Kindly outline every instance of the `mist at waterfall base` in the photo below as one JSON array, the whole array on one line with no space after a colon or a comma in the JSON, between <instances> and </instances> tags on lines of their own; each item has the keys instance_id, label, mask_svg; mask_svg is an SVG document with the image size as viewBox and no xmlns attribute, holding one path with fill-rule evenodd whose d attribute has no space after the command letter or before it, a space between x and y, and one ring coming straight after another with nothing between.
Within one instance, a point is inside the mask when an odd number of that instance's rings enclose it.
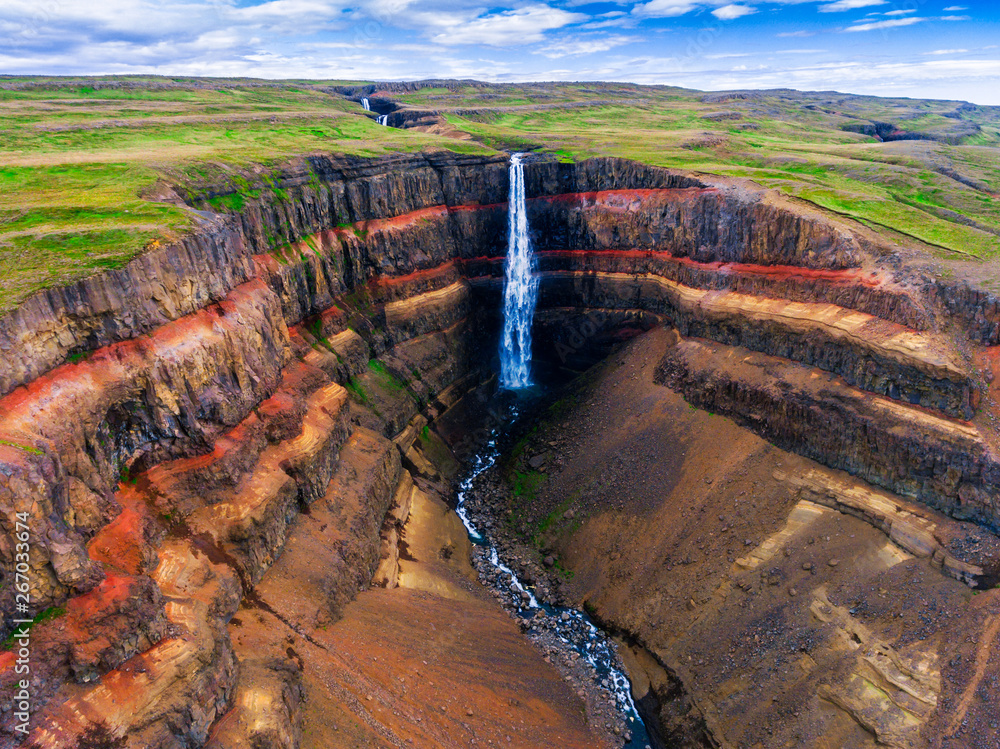
<instances>
[{"instance_id":1,"label":"mist at waterfall base","mask_svg":"<svg viewBox=\"0 0 1000 749\"><path fill-rule=\"evenodd\" d=\"M528 225L524 171L522 154L517 153L512 156L509 171L510 185L508 205L508 250L506 258L503 298L503 325L500 344L500 370L499 381L502 388L513 390L527 388L533 384L531 374L531 329L537 301L539 281L535 271L535 259L532 251Z\"/></svg>"},{"instance_id":2,"label":"mist at waterfall base","mask_svg":"<svg viewBox=\"0 0 1000 749\"><path fill-rule=\"evenodd\" d=\"M532 253L527 216L525 183L522 154L513 154L510 167L509 221L503 304L503 328L501 336L499 388L492 398L482 398L486 432L471 454L468 471L458 487L456 511L464 525L473 544L487 549L486 559L499 574L508 609L523 621L528 631L542 617L547 617L550 628L565 648L576 653L594 668L598 679L612 695L629 729L629 738L623 745L626 749L648 749L653 744L632 697L631 687L611 639L594 624L585 612L540 601L501 558L497 548L476 526L464 504L476 489L477 479L497 463L521 424L522 417L537 412L549 400L545 389L533 387L531 368L531 330L537 301L539 282Z\"/></svg>"}]
</instances>

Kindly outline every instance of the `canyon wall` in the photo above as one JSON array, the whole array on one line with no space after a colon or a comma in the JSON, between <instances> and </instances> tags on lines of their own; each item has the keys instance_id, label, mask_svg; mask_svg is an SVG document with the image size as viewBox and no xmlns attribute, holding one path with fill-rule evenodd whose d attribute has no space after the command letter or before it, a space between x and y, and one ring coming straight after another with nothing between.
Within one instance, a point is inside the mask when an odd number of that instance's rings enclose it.
<instances>
[{"instance_id":1,"label":"canyon wall","mask_svg":"<svg viewBox=\"0 0 1000 749\"><path fill-rule=\"evenodd\" d=\"M98 721L136 746L200 746L233 703L240 668L225 624L283 552L299 516L321 499L336 508L339 498L329 494L343 445L361 428L395 441L356 512L364 548L346 547L323 585L329 596L318 616L332 616L374 573L378 528L391 498L417 419L432 418L492 371L506 229L507 159L430 153L381 159L312 157L287 164L276 182L247 171L240 213L210 214L210 199L229 194L219 185L175 186L202 223L199 231L175 245L151 250L123 268L37 295L0 320L0 506L4 631L18 618L42 615L31 631L37 746L68 746ZM608 158L567 165L540 158L527 164L529 212L543 279L539 313L554 344L579 350L579 330L563 323L586 312L619 337L653 325L671 324L686 338L662 362L662 379L695 403L731 415L775 442L956 516L1000 526L995 497L1000 475L989 429L971 419L984 402L988 363L1000 335L1000 305L988 293L933 283L900 266L899 258L860 231L745 182L681 173ZM26 526L31 605L19 612L12 570ZM16 682L14 650L0 654L0 679L8 689ZM1 728L12 738L14 715L6 713Z\"/></svg>"}]
</instances>

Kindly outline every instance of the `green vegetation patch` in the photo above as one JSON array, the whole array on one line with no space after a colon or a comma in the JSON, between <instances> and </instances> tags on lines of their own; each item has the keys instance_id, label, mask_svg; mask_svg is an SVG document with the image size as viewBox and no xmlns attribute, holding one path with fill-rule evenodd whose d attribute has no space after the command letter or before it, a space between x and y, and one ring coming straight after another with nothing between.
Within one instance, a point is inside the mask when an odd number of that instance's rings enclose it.
<instances>
[{"instance_id":1,"label":"green vegetation patch","mask_svg":"<svg viewBox=\"0 0 1000 749\"><path fill-rule=\"evenodd\" d=\"M41 450L32 446L22 444L4 439L0 439L0 445L11 447L33 455L44 455L44 451Z\"/></svg>"},{"instance_id":2,"label":"green vegetation patch","mask_svg":"<svg viewBox=\"0 0 1000 749\"><path fill-rule=\"evenodd\" d=\"M382 362L377 359L371 359L368 364L370 370L375 374L377 383L386 390L393 393L399 393L408 390L406 384L400 380L388 370Z\"/></svg>"},{"instance_id":3,"label":"green vegetation patch","mask_svg":"<svg viewBox=\"0 0 1000 749\"><path fill-rule=\"evenodd\" d=\"M162 192L157 185L223 185L227 192L212 191L196 195L207 209L223 212L242 212L251 198L290 199L279 183L275 165L309 153L344 153L365 156L447 149L464 153L489 153L483 145L423 133L383 127L364 116L357 104L308 82L253 84L236 79L158 79L139 77L111 77L98 79L17 78L9 81L36 84L25 88L0 90L0 294L0 315L39 290L65 284L124 264L148 248L173 242L196 226L192 213L182 206L145 198ZM252 167L258 176L256 185L238 172Z\"/></svg>"},{"instance_id":4,"label":"green vegetation patch","mask_svg":"<svg viewBox=\"0 0 1000 749\"><path fill-rule=\"evenodd\" d=\"M530 504L536 500L539 492L547 482L548 478L546 474L533 470L524 471L514 470L512 473L510 483L515 497L522 498Z\"/></svg>"},{"instance_id":5,"label":"green vegetation patch","mask_svg":"<svg viewBox=\"0 0 1000 749\"><path fill-rule=\"evenodd\" d=\"M36 615L30 623L18 626L14 631L10 633L0 645L0 650L9 651L18 643L14 636L19 632L24 631L29 631L36 626L45 622L61 616L65 614L65 607L59 606L48 608Z\"/></svg>"}]
</instances>

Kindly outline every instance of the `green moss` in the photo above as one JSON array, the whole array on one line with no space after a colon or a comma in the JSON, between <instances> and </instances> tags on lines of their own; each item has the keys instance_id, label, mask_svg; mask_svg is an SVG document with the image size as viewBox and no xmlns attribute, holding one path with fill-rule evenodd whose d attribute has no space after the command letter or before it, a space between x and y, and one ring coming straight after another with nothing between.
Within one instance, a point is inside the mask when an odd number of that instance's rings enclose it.
<instances>
[{"instance_id":1,"label":"green moss","mask_svg":"<svg viewBox=\"0 0 1000 749\"><path fill-rule=\"evenodd\" d=\"M44 455L44 451L34 447L17 443L4 439L0 439L0 445L11 447L34 455Z\"/></svg>"},{"instance_id":2,"label":"green moss","mask_svg":"<svg viewBox=\"0 0 1000 749\"><path fill-rule=\"evenodd\" d=\"M390 392L397 393L407 390L406 384L401 381L388 370L382 362L377 359L371 359L368 364L369 368L376 377L378 384Z\"/></svg>"},{"instance_id":3,"label":"green moss","mask_svg":"<svg viewBox=\"0 0 1000 749\"><path fill-rule=\"evenodd\" d=\"M351 378L345 385L345 387L353 398L363 405L367 406L371 405L371 399L361 384L356 378Z\"/></svg>"},{"instance_id":4,"label":"green moss","mask_svg":"<svg viewBox=\"0 0 1000 749\"><path fill-rule=\"evenodd\" d=\"M132 475L130 466L125 465L121 468L119 480L119 483L129 485L136 485L139 477Z\"/></svg>"},{"instance_id":5,"label":"green moss","mask_svg":"<svg viewBox=\"0 0 1000 749\"><path fill-rule=\"evenodd\" d=\"M544 474L538 471L531 470L522 472L523 471L513 471L510 483L515 496L523 499L530 504L537 500L538 493L547 481L548 477Z\"/></svg>"},{"instance_id":6,"label":"green moss","mask_svg":"<svg viewBox=\"0 0 1000 749\"><path fill-rule=\"evenodd\" d=\"M561 560L557 559L553 565L553 569L565 579L569 580L573 578L575 573L571 570L567 570L562 564Z\"/></svg>"},{"instance_id":7,"label":"green moss","mask_svg":"<svg viewBox=\"0 0 1000 749\"><path fill-rule=\"evenodd\" d=\"M569 497L544 518L540 522L537 529L539 534L543 534L556 523L569 508L573 501L574 497Z\"/></svg>"},{"instance_id":8,"label":"green moss","mask_svg":"<svg viewBox=\"0 0 1000 749\"><path fill-rule=\"evenodd\" d=\"M16 642L15 635L18 631L29 631L34 627L45 622L61 616L65 614L65 607L58 606L48 608L36 615L29 624L19 625L0 645L0 650L8 651L12 649Z\"/></svg>"}]
</instances>

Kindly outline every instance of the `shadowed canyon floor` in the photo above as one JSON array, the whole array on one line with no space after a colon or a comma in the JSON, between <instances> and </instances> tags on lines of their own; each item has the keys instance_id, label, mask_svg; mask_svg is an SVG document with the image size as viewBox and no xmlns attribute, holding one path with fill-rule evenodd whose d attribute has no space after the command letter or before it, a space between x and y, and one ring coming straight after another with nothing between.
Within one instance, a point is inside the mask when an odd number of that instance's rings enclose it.
<instances>
[{"instance_id":1,"label":"shadowed canyon floor","mask_svg":"<svg viewBox=\"0 0 1000 749\"><path fill-rule=\"evenodd\" d=\"M531 541L528 548L511 539L514 555L553 557L563 573L551 577L567 599L584 606L635 646L633 683L661 690L663 724L683 739L692 723L702 720L720 747L985 747L993 744L1000 715L994 692L1000 673L1000 591L974 592L933 564L929 553L909 554L901 525L893 529L899 545L876 526L873 505L890 497L847 476L776 448L719 415L696 409L655 381L658 366L678 343L676 334L660 328L636 339L586 376L588 381L528 438L513 472L538 467L536 490L518 495L502 490L491 508ZM940 525L975 539L975 527L938 517ZM866 512L869 522L831 508L839 494L842 510ZM685 697L672 685L678 677Z\"/></svg>"},{"instance_id":2,"label":"shadowed canyon floor","mask_svg":"<svg viewBox=\"0 0 1000 749\"><path fill-rule=\"evenodd\" d=\"M256 590L261 603L248 602L229 623L235 651L244 666L234 711L222 719L208 746L221 749L244 745L238 740L248 734L264 741L281 721L268 722L268 710L283 709L291 681L303 693L301 747L432 747L449 746L598 747L606 744L586 726L584 703L521 634L517 627L478 583L469 564L469 541L459 520L440 497L416 487L404 471L389 514L402 528L398 560L386 555L375 578L393 587L370 589L344 607L342 618L332 623L320 612L302 612L302 606L325 599L320 581L338 543L333 527L351 527L355 518L330 513L322 501L316 503L289 540L287 553L270 569ZM330 491L344 495L364 495L371 465L396 449L390 441L359 429L341 452L341 469ZM282 680L259 655L285 652L292 659L294 673ZM259 660L259 670L246 668Z\"/></svg>"}]
</instances>

